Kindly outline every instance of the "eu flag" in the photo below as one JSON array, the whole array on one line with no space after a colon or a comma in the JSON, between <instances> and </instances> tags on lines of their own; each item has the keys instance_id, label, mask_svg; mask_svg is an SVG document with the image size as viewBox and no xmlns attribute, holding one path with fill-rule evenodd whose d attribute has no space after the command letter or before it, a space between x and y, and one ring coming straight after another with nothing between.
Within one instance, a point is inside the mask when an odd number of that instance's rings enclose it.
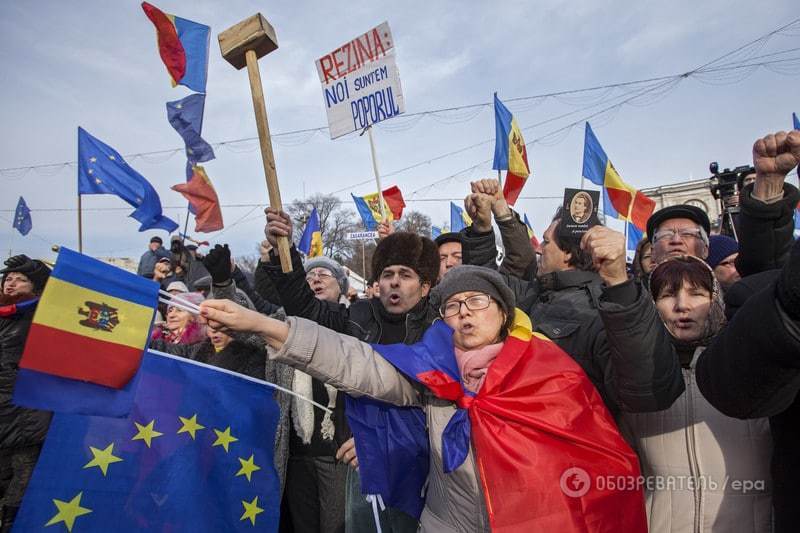
<instances>
[{"instance_id":1,"label":"eu flag","mask_svg":"<svg viewBox=\"0 0 800 533\"><path fill-rule=\"evenodd\" d=\"M32 220L29 209L23 197L20 195L16 209L13 224L13 228L16 229L24 236L28 234L32 228Z\"/></svg>"},{"instance_id":2,"label":"eu flag","mask_svg":"<svg viewBox=\"0 0 800 533\"><path fill-rule=\"evenodd\" d=\"M271 388L256 380L150 350L145 355L133 409L127 418L108 418L56 413L15 523L15 531L40 531L53 524L71 531L278 531L280 486L272 457L279 411Z\"/></svg>"},{"instance_id":3,"label":"eu flag","mask_svg":"<svg viewBox=\"0 0 800 533\"><path fill-rule=\"evenodd\" d=\"M168 232L174 232L179 225L169 218L162 215L162 209L159 196L151 184L135 170L129 166L118 152L86 132L83 128L78 127L78 194L115 194L136 209L130 216L141 223L139 231L151 229L162 229Z\"/></svg>"},{"instance_id":4,"label":"eu flag","mask_svg":"<svg viewBox=\"0 0 800 533\"><path fill-rule=\"evenodd\" d=\"M214 159L215 155L212 148L201 136L203 121L205 94L192 94L182 99L166 103L168 121L183 139L186 147L187 160L194 165Z\"/></svg>"}]
</instances>

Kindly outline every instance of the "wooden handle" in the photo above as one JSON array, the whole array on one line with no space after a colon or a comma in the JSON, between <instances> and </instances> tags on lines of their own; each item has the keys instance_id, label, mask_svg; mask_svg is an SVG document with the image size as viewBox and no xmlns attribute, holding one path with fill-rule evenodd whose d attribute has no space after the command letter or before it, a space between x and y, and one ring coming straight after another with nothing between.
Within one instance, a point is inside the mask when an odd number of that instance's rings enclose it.
<instances>
[{"instance_id":1,"label":"wooden handle","mask_svg":"<svg viewBox=\"0 0 800 533\"><path fill-rule=\"evenodd\" d=\"M249 49L245 54L249 80L250 84L262 158L271 208L282 210L282 205L271 140L256 52ZM287 273L292 271L289 240L287 237L278 237L278 251L283 272Z\"/></svg>"}]
</instances>

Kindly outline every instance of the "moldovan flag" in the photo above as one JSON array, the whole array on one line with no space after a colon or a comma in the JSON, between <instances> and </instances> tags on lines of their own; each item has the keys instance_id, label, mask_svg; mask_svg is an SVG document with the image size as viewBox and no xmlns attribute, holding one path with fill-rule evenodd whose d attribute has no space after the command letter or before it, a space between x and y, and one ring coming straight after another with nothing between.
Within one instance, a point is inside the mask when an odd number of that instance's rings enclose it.
<instances>
[{"instance_id":1,"label":"moldovan flag","mask_svg":"<svg viewBox=\"0 0 800 533\"><path fill-rule=\"evenodd\" d=\"M583 166L583 176L593 183L602 187L604 200L604 211L606 215L626 221L628 238L627 249L634 249L646 230L646 224L656 205L655 201L649 198L622 180L594 134L588 121L585 128L585 140Z\"/></svg>"},{"instance_id":2,"label":"moldovan flag","mask_svg":"<svg viewBox=\"0 0 800 533\"><path fill-rule=\"evenodd\" d=\"M524 222L527 228L528 236L530 241L533 248L536 252L540 252L540 242L536 236L531 224L528 219L527 214L524 214Z\"/></svg>"},{"instance_id":3,"label":"moldovan flag","mask_svg":"<svg viewBox=\"0 0 800 533\"><path fill-rule=\"evenodd\" d=\"M451 202L450 205L450 232L458 232L462 229L472 224L472 219L462 208L458 207L455 203Z\"/></svg>"},{"instance_id":4,"label":"moldovan flag","mask_svg":"<svg viewBox=\"0 0 800 533\"><path fill-rule=\"evenodd\" d=\"M179 84L199 93L205 93L207 76L210 27L166 13L146 2L142 2L141 6L147 16L156 28L159 53L170 75L173 87Z\"/></svg>"},{"instance_id":5,"label":"moldovan flag","mask_svg":"<svg viewBox=\"0 0 800 533\"><path fill-rule=\"evenodd\" d=\"M308 257L314 257L321 256L323 251L323 247L320 224L318 213L316 207L312 210L303 233L298 245L297 249Z\"/></svg>"},{"instance_id":6,"label":"moldovan flag","mask_svg":"<svg viewBox=\"0 0 800 533\"><path fill-rule=\"evenodd\" d=\"M192 178L186 183L170 187L184 196L194 210L196 223L195 232L212 232L221 230L224 226L218 198L214 188L202 166L194 165Z\"/></svg>"},{"instance_id":7,"label":"moldovan flag","mask_svg":"<svg viewBox=\"0 0 800 533\"><path fill-rule=\"evenodd\" d=\"M368 231L373 231L377 229L377 224L382 220L379 195L377 192L360 197L351 194L360 215L365 226ZM393 186L383 191L384 205L387 217L385 222L389 222L401 219L405 203L402 194L397 186Z\"/></svg>"},{"instance_id":8,"label":"moldovan flag","mask_svg":"<svg viewBox=\"0 0 800 533\"><path fill-rule=\"evenodd\" d=\"M530 173L525 143L516 120L494 92L494 100L496 135L496 139L493 169L498 170L507 170L506 180L502 191L508 204L513 205L516 201Z\"/></svg>"},{"instance_id":9,"label":"moldovan flag","mask_svg":"<svg viewBox=\"0 0 800 533\"><path fill-rule=\"evenodd\" d=\"M152 281L65 248L61 246L56 264L43 292L33 319L19 366L17 389L23 379L37 379L37 373L82 381L117 389L123 388L137 372L148 337L158 299L159 284Z\"/></svg>"}]
</instances>

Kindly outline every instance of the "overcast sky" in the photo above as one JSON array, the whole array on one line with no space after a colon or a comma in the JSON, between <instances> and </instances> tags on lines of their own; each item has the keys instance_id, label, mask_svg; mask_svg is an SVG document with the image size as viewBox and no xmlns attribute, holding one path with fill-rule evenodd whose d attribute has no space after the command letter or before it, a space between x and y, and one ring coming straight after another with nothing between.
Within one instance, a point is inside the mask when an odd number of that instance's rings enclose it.
<instances>
[{"instance_id":1,"label":"overcast sky","mask_svg":"<svg viewBox=\"0 0 800 533\"><path fill-rule=\"evenodd\" d=\"M203 138L213 143L257 136L246 72L236 70L221 58L215 35L259 10L274 25L281 48L259 60L272 133L327 126L325 106L314 60L385 20L393 32L407 113L490 102L494 90L507 99L687 72L799 17L797 0L749 1L597 2L593 0L477 3L432 1L274 2L155 1L163 11L210 25L212 34ZM182 140L166 121L165 103L190 94L184 86L173 88L157 52L154 28L136 1L56 1L31 3L0 1L1 117L0 169L76 161L78 125L126 155L182 147ZM797 61L785 76L759 67L737 83L718 85L720 74L685 80L592 120L594 131L625 181L640 188L706 177L710 160L731 167L748 163L754 138L791 125L791 111L800 111ZM51 258L51 243L77 248L76 165L25 171L0 171L0 250ZM350 187L373 177L368 140L353 134L332 142L326 132L276 138L275 157L284 203L311 193L341 191L341 198L375 191L374 183ZM410 119L398 117L375 129L379 168L386 174L495 137L493 112L489 106ZM493 157L493 141L385 178L383 186L398 185L412 208L430 215L436 224L449 219L448 202L429 199L464 198L470 179L494 176L489 162L430 188L431 184ZM140 233L127 205L112 196L85 196L84 251L92 255L139 257L153 232ZM581 183L583 124L528 147L533 173L522 196L558 196ZM216 147L217 160L204 164L223 205L268 202L257 141ZM637 86L567 98L524 101L508 104L523 129L566 113L573 114L523 131L528 142L607 107ZM157 188L167 216L185 221L185 200L168 187L184 180L185 155L181 152L127 160ZM236 255L251 254L264 232L259 207L223 207L226 228L218 241L230 243ZM559 200L548 199L519 200L518 211L527 212L540 236ZM10 229L13 210L21 194L33 211L33 231L25 238ZM755 56L800 47L800 27L774 37Z\"/></svg>"}]
</instances>

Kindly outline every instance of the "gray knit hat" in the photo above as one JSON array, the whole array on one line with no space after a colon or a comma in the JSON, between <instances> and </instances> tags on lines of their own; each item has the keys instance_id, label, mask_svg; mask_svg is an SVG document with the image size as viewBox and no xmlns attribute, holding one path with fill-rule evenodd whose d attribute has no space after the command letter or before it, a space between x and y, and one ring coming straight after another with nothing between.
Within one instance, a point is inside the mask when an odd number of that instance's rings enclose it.
<instances>
[{"instance_id":1,"label":"gray knit hat","mask_svg":"<svg viewBox=\"0 0 800 533\"><path fill-rule=\"evenodd\" d=\"M505 312L509 319L513 318L514 310L516 306L515 295L505 282L499 273L488 268L471 265L458 265L449 270L433 290L435 305L440 306L455 294L468 291L475 291L487 294L497 301L500 306Z\"/></svg>"},{"instance_id":2,"label":"gray knit hat","mask_svg":"<svg viewBox=\"0 0 800 533\"><path fill-rule=\"evenodd\" d=\"M336 279L339 285L341 294L345 295L349 287L349 281L344 269L339 263L325 256L319 256L307 260L304 265L305 271L308 272L315 268L324 268L330 271Z\"/></svg>"}]
</instances>

